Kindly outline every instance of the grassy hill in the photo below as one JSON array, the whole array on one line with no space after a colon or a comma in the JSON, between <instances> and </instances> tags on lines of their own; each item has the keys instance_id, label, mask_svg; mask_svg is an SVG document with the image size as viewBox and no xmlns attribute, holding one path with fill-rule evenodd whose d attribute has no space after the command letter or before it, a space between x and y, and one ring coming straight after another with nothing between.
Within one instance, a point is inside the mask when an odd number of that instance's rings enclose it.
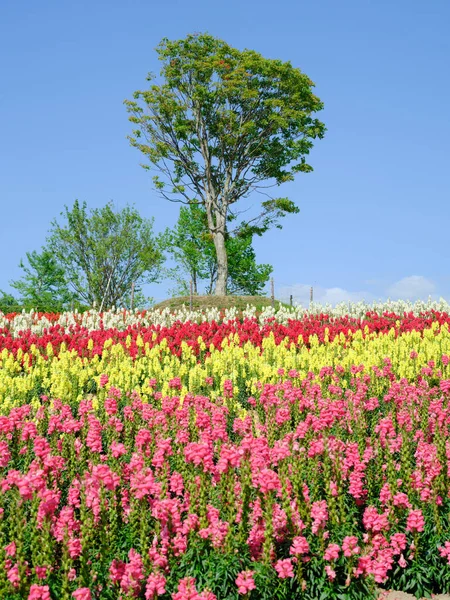
<instances>
[{"instance_id":1,"label":"grassy hill","mask_svg":"<svg viewBox=\"0 0 450 600\"><path fill-rule=\"evenodd\" d=\"M240 311L245 309L248 305L256 307L257 311L261 311L265 306L271 306L271 299L266 297L258 296L233 296L195 295L193 298L193 308L198 309L217 308L220 310L224 310L228 308L235 307ZM180 308L184 305L189 308L190 300L189 296L185 296L168 299L155 305L152 309L162 309L166 308L175 309ZM275 301L275 307L279 306L279 301Z\"/></svg>"}]
</instances>

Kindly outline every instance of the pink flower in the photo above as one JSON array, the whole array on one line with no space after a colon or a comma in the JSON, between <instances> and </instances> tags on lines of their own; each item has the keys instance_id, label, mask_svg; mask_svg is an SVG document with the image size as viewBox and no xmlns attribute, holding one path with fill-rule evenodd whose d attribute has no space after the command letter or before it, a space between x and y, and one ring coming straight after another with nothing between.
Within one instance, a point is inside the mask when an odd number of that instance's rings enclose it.
<instances>
[{"instance_id":1,"label":"pink flower","mask_svg":"<svg viewBox=\"0 0 450 600\"><path fill-rule=\"evenodd\" d=\"M124 575L125 569L125 563L119 560L114 559L111 564L109 570L109 575L111 580L115 583L119 583Z\"/></svg>"},{"instance_id":2,"label":"pink flower","mask_svg":"<svg viewBox=\"0 0 450 600\"><path fill-rule=\"evenodd\" d=\"M19 573L18 564L16 563L15 565L10 568L7 572L7 577L8 579L14 587L18 586L20 582L20 577Z\"/></svg>"},{"instance_id":3,"label":"pink flower","mask_svg":"<svg viewBox=\"0 0 450 600\"><path fill-rule=\"evenodd\" d=\"M389 524L388 517L386 512L379 514L375 507L370 506L365 509L363 516L363 523L367 531L371 531L375 533L378 533L382 531L387 531L389 528Z\"/></svg>"},{"instance_id":4,"label":"pink flower","mask_svg":"<svg viewBox=\"0 0 450 600\"><path fill-rule=\"evenodd\" d=\"M114 398L106 398L104 402L104 408L106 413L110 416L115 415L118 411L117 400Z\"/></svg>"},{"instance_id":5,"label":"pink flower","mask_svg":"<svg viewBox=\"0 0 450 600\"><path fill-rule=\"evenodd\" d=\"M91 592L89 588L85 587L81 588L79 588L72 593L73 598L75 598L75 600L92 600Z\"/></svg>"},{"instance_id":6,"label":"pink flower","mask_svg":"<svg viewBox=\"0 0 450 600\"><path fill-rule=\"evenodd\" d=\"M187 577L182 579L181 579L178 585L178 592L172 595L173 600L198 600L199 596L195 586L195 579L192 577Z\"/></svg>"},{"instance_id":7,"label":"pink flower","mask_svg":"<svg viewBox=\"0 0 450 600\"><path fill-rule=\"evenodd\" d=\"M450 392L450 380L441 380L439 386L442 392L446 393Z\"/></svg>"},{"instance_id":8,"label":"pink flower","mask_svg":"<svg viewBox=\"0 0 450 600\"><path fill-rule=\"evenodd\" d=\"M81 540L77 538L72 538L68 540L68 546L69 554L71 558L76 559L81 555L82 549Z\"/></svg>"},{"instance_id":9,"label":"pink flower","mask_svg":"<svg viewBox=\"0 0 450 600\"><path fill-rule=\"evenodd\" d=\"M238 587L238 593L243 595L247 593L256 588L255 583L253 578L254 574L254 571L246 570L248 571L241 571L236 578L235 582Z\"/></svg>"},{"instance_id":10,"label":"pink flower","mask_svg":"<svg viewBox=\"0 0 450 600\"><path fill-rule=\"evenodd\" d=\"M114 489L119 485L120 479L118 475L114 472L105 464L101 464L92 467L92 476L95 481L99 483L103 484L107 489L112 491Z\"/></svg>"},{"instance_id":11,"label":"pink flower","mask_svg":"<svg viewBox=\"0 0 450 600\"><path fill-rule=\"evenodd\" d=\"M128 552L129 562L125 564L124 572L120 584L122 589L127 593L131 592L135 593L139 593L141 586L140 582L144 579L143 562L140 554L138 553L133 548Z\"/></svg>"},{"instance_id":12,"label":"pink flower","mask_svg":"<svg viewBox=\"0 0 450 600\"><path fill-rule=\"evenodd\" d=\"M61 510L59 515L56 520L54 527L54 534L55 538L59 541L63 541L66 534L67 533L71 534L72 533L79 530L79 522L75 518L75 514L74 510L72 506L64 506ZM73 499L74 492L73 487L69 493Z\"/></svg>"},{"instance_id":13,"label":"pink flower","mask_svg":"<svg viewBox=\"0 0 450 600\"><path fill-rule=\"evenodd\" d=\"M205 442L195 443L197 442L192 442L187 444L184 450L185 457L187 462L192 462L197 466L201 466L202 462L205 469L211 471L214 469L213 456L213 450L212 445Z\"/></svg>"},{"instance_id":14,"label":"pink flower","mask_svg":"<svg viewBox=\"0 0 450 600\"><path fill-rule=\"evenodd\" d=\"M281 489L281 483L279 478L276 472L267 468L263 468L258 474L255 478L256 482L256 486L260 488L261 492L265 494L271 491Z\"/></svg>"},{"instance_id":15,"label":"pink flower","mask_svg":"<svg viewBox=\"0 0 450 600\"><path fill-rule=\"evenodd\" d=\"M407 539L405 534L401 533L396 533L391 536L390 540L390 544L394 552L394 554L399 554L404 550L406 549L407 543Z\"/></svg>"},{"instance_id":16,"label":"pink flower","mask_svg":"<svg viewBox=\"0 0 450 600\"><path fill-rule=\"evenodd\" d=\"M161 553L157 551L154 542L154 546L149 549L148 555L154 567L158 567L161 569L166 569L168 565L168 561L166 556L161 552Z\"/></svg>"},{"instance_id":17,"label":"pink flower","mask_svg":"<svg viewBox=\"0 0 450 600\"><path fill-rule=\"evenodd\" d=\"M135 498L141 499L148 495L158 496L161 492L161 487L159 483L155 481L153 473L150 469L145 469L142 471L138 471L130 477L130 486L131 490L134 494Z\"/></svg>"},{"instance_id":18,"label":"pink flower","mask_svg":"<svg viewBox=\"0 0 450 600\"><path fill-rule=\"evenodd\" d=\"M36 576L41 580L45 579L47 576L47 571L49 570L47 567L43 566L36 566L35 569Z\"/></svg>"},{"instance_id":19,"label":"pink flower","mask_svg":"<svg viewBox=\"0 0 450 600\"><path fill-rule=\"evenodd\" d=\"M370 570L371 558L371 557L367 555L359 558L357 567L354 570L354 576L357 577L368 574Z\"/></svg>"},{"instance_id":20,"label":"pink flower","mask_svg":"<svg viewBox=\"0 0 450 600\"><path fill-rule=\"evenodd\" d=\"M102 426L99 420L89 413L87 417L89 426L88 432L86 438L86 445L92 452L101 453L102 451Z\"/></svg>"},{"instance_id":21,"label":"pink flower","mask_svg":"<svg viewBox=\"0 0 450 600\"><path fill-rule=\"evenodd\" d=\"M415 532L422 532L424 529L424 524L425 524L422 512L419 508L418 510L411 510L407 518L407 524L406 531Z\"/></svg>"},{"instance_id":22,"label":"pink flower","mask_svg":"<svg viewBox=\"0 0 450 600\"><path fill-rule=\"evenodd\" d=\"M324 501L317 501L312 504L311 511L311 516L313 520L312 529L312 533L317 534L320 529L323 529L328 519L327 503L323 500Z\"/></svg>"},{"instance_id":23,"label":"pink flower","mask_svg":"<svg viewBox=\"0 0 450 600\"><path fill-rule=\"evenodd\" d=\"M164 576L156 573L151 573L147 580L145 595L146 600L152 600L158 595L164 594L166 590L165 587L166 580Z\"/></svg>"},{"instance_id":24,"label":"pink flower","mask_svg":"<svg viewBox=\"0 0 450 600\"><path fill-rule=\"evenodd\" d=\"M176 536L172 538L172 545L175 557L176 556L186 553L188 541L186 536L179 532Z\"/></svg>"},{"instance_id":25,"label":"pink flower","mask_svg":"<svg viewBox=\"0 0 450 600\"><path fill-rule=\"evenodd\" d=\"M14 557L16 553L16 545L14 541L5 547L5 553L9 556Z\"/></svg>"},{"instance_id":26,"label":"pink flower","mask_svg":"<svg viewBox=\"0 0 450 600\"><path fill-rule=\"evenodd\" d=\"M411 505L408 499L408 496L404 493L400 492L396 494L395 493L393 500L394 506L396 506L400 508L411 508Z\"/></svg>"},{"instance_id":27,"label":"pink flower","mask_svg":"<svg viewBox=\"0 0 450 600\"><path fill-rule=\"evenodd\" d=\"M109 378L107 374L102 374L101 376L100 374L99 383L100 387L102 388L106 386L109 380Z\"/></svg>"},{"instance_id":28,"label":"pink flower","mask_svg":"<svg viewBox=\"0 0 450 600\"><path fill-rule=\"evenodd\" d=\"M233 396L233 383L232 381L227 379L228 380L225 380L223 385L224 391L224 397L232 398Z\"/></svg>"},{"instance_id":29,"label":"pink flower","mask_svg":"<svg viewBox=\"0 0 450 600\"><path fill-rule=\"evenodd\" d=\"M345 557L350 557L359 553L361 548L358 545L358 539L354 536L346 536L343 541L342 546L343 551Z\"/></svg>"},{"instance_id":30,"label":"pink flower","mask_svg":"<svg viewBox=\"0 0 450 600\"><path fill-rule=\"evenodd\" d=\"M303 536L298 536L293 539L292 545L290 549L290 554L294 555L307 554L309 551L309 545L307 539Z\"/></svg>"},{"instance_id":31,"label":"pink flower","mask_svg":"<svg viewBox=\"0 0 450 600\"><path fill-rule=\"evenodd\" d=\"M8 442L0 441L0 467L6 467L11 458L11 454L7 443Z\"/></svg>"},{"instance_id":32,"label":"pink flower","mask_svg":"<svg viewBox=\"0 0 450 600\"><path fill-rule=\"evenodd\" d=\"M369 572L373 575L376 582L379 583L384 583L387 579L388 575L388 571L392 568L393 561L390 556L385 556L381 553L376 560L372 562Z\"/></svg>"},{"instance_id":33,"label":"pink flower","mask_svg":"<svg viewBox=\"0 0 450 600\"><path fill-rule=\"evenodd\" d=\"M174 493L178 495L182 494L184 489L184 485L183 478L181 474L175 471L174 471L171 476L170 481L170 490Z\"/></svg>"},{"instance_id":34,"label":"pink flower","mask_svg":"<svg viewBox=\"0 0 450 600\"><path fill-rule=\"evenodd\" d=\"M340 549L339 545L335 544L336 543L332 543L330 544L329 544L325 551L324 556L324 560L329 561L333 560L337 560L339 557Z\"/></svg>"},{"instance_id":35,"label":"pink flower","mask_svg":"<svg viewBox=\"0 0 450 600\"><path fill-rule=\"evenodd\" d=\"M335 481L330 481L330 490L331 494L333 497L337 497L338 495L338 487Z\"/></svg>"},{"instance_id":36,"label":"pink flower","mask_svg":"<svg viewBox=\"0 0 450 600\"><path fill-rule=\"evenodd\" d=\"M182 387L181 378L179 377L175 377L170 380L168 386L169 384L169 388L176 389L181 389Z\"/></svg>"},{"instance_id":37,"label":"pink flower","mask_svg":"<svg viewBox=\"0 0 450 600\"><path fill-rule=\"evenodd\" d=\"M387 504L390 499L391 499L392 495L391 495L389 483L385 483L387 484L384 484L380 492L380 502L383 504Z\"/></svg>"},{"instance_id":38,"label":"pink flower","mask_svg":"<svg viewBox=\"0 0 450 600\"><path fill-rule=\"evenodd\" d=\"M446 541L444 545L444 547L439 547L439 552L442 558L447 558L447 561L450 565L450 542L448 541Z\"/></svg>"},{"instance_id":39,"label":"pink flower","mask_svg":"<svg viewBox=\"0 0 450 600\"><path fill-rule=\"evenodd\" d=\"M292 559L280 559L275 563L274 567L278 574L278 578L285 578L294 577L294 573L293 568Z\"/></svg>"},{"instance_id":40,"label":"pink flower","mask_svg":"<svg viewBox=\"0 0 450 600\"><path fill-rule=\"evenodd\" d=\"M111 444L110 449L111 453L114 458L118 458L123 455L127 453L127 449L123 443L115 442L115 441Z\"/></svg>"},{"instance_id":41,"label":"pink flower","mask_svg":"<svg viewBox=\"0 0 450 600\"><path fill-rule=\"evenodd\" d=\"M326 565L325 568L325 570L329 580L332 581L335 579L336 575L336 574L335 570L328 565Z\"/></svg>"},{"instance_id":42,"label":"pink flower","mask_svg":"<svg viewBox=\"0 0 450 600\"><path fill-rule=\"evenodd\" d=\"M31 585L28 597L28 600L51 600L49 589L49 585L41 586L35 584Z\"/></svg>"}]
</instances>

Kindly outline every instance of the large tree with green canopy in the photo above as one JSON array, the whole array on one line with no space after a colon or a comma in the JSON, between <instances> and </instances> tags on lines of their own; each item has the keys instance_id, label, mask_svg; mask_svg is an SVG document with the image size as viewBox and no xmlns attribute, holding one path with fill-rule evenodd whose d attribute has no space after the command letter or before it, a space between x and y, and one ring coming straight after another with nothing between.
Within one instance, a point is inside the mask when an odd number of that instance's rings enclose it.
<instances>
[{"instance_id":1,"label":"large tree with green canopy","mask_svg":"<svg viewBox=\"0 0 450 600\"><path fill-rule=\"evenodd\" d=\"M313 81L289 62L266 58L252 50L239 50L208 34L195 34L178 41L162 40L157 49L162 66L160 83L153 83L148 90L134 92L134 100L125 102L135 129L129 139L149 160L142 166L158 170L153 182L161 195L169 200L188 203L196 202L204 207L216 252L218 268L215 293L224 296L227 290L228 268L226 245L227 222L241 211L238 202L256 192L262 192L264 198L256 214L239 221L239 226L257 233L273 225L278 226L281 217L299 210L290 199L271 196L267 190L293 179L297 172L308 172L313 169L306 161L314 139L324 137L325 125L313 116L322 109L322 102L312 93Z\"/></svg>"}]
</instances>

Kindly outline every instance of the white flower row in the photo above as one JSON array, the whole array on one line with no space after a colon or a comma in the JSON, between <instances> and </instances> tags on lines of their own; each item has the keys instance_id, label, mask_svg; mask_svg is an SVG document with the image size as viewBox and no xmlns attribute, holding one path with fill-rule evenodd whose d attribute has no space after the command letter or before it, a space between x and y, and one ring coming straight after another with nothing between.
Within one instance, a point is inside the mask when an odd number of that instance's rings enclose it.
<instances>
[{"instance_id":1,"label":"white flower row","mask_svg":"<svg viewBox=\"0 0 450 600\"><path fill-rule=\"evenodd\" d=\"M7 328L15 338L19 336L21 331L29 330L38 335L42 335L44 331L53 325L59 325L67 330L72 326L78 324L89 330L116 328L122 330L132 325L149 326L153 324L168 327L177 322L229 321L240 315L237 308L226 309L223 317L217 308L191 310L184 305L179 309L148 310L144 315L141 311L124 311L120 309L112 309L100 315L95 309L83 313L73 312L66 312L60 315L57 321L53 322L44 316L40 316L33 311L23 312L10 319L0 312L0 329ZM450 306L445 300L435 301L425 301L410 302L401 300L397 301L377 302L370 304L364 302L352 303L342 303L335 306L312 303L310 307L296 306L290 308L280 305L276 307L265 307L257 317L261 325L271 319L287 325L289 319L300 319L305 316L324 313L336 318L347 315L353 318L362 319L368 311L380 314L389 312L401 315L410 312L416 315L432 310L450 313ZM241 315L248 318L255 317L256 307L248 305Z\"/></svg>"}]
</instances>

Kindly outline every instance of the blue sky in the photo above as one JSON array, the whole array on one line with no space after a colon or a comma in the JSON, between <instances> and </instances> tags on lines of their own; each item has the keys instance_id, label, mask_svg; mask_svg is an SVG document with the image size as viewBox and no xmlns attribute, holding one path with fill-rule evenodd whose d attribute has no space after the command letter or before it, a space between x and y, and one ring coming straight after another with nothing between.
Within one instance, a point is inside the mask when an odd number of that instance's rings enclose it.
<instances>
[{"instance_id":1,"label":"blue sky","mask_svg":"<svg viewBox=\"0 0 450 600\"><path fill-rule=\"evenodd\" d=\"M142 157L125 140L131 129L122 101L146 85L146 72L160 70L154 49L162 37L181 38L188 33L206 31L239 48L252 48L269 57L292 61L316 83L316 92L326 105L321 117L328 129L325 139L316 143L310 159L315 171L279 188L281 195L288 195L300 205L301 213L285 221L283 231L273 230L254 243L259 261L273 264L276 294L305 301L313 284L316 299L330 301L387 298L450 297L449 236L450 80L447 73L450 60L450 2L446 0L306 0L229 0L224 3L202 0L161 2L145 0L40 0L2 0L0 8L0 215L0 289L8 290L8 282L20 275L19 262L26 252L42 247L51 220L77 197L94 208L112 199L119 208L133 202L145 217L154 216L158 231L175 223L179 207L159 199L153 190L150 175L139 166ZM166 282L148 290L157 299L163 299L172 283Z\"/></svg>"}]
</instances>

